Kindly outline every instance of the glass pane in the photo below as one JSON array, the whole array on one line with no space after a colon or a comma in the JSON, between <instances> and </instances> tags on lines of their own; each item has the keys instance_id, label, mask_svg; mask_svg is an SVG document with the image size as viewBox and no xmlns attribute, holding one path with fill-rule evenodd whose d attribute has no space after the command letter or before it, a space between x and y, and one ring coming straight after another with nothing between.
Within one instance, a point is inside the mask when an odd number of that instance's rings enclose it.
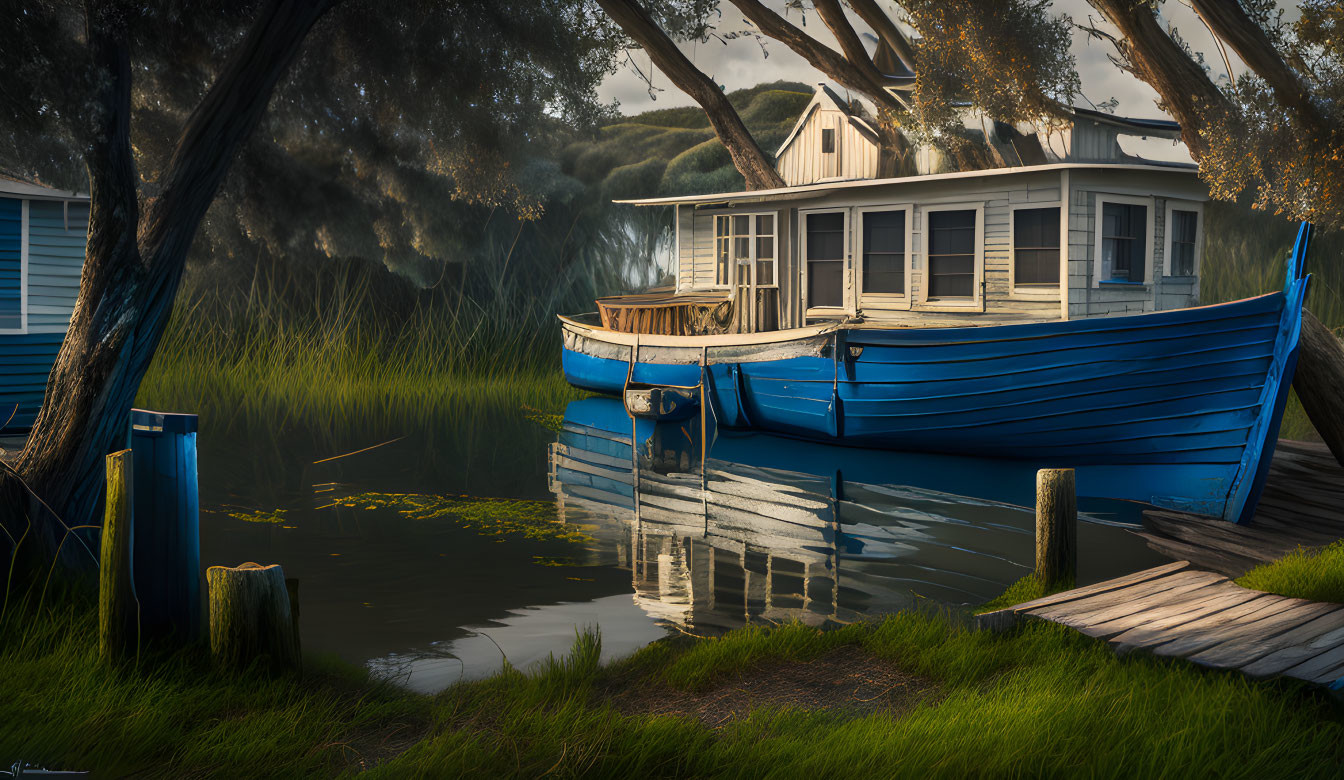
<instances>
[{"instance_id":1,"label":"glass pane","mask_svg":"<svg viewBox=\"0 0 1344 780\"><path fill-rule=\"evenodd\" d=\"M807 298L807 306L812 307L826 306L837 307L843 306L843 294L842 277L843 263L830 261L808 263Z\"/></svg>"},{"instance_id":2,"label":"glass pane","mask_svg":"<svg viewBox=\"0 0 1344 780\"><path fill-rule=\"evenodd\" d=\"M933 298L974 297L974 273L961 274L939 273L934 273L931 279L929 295Z\"/></svg>"},{"instance_id":3,"label":"glass pane","mask_svg":"<svg viewBox=\"0 0 1344 780\"><path fill-rule=\"evenodd\" d=\"M773 235L774 231L774 215L758 215L757 220L756 231L758 235Z\"/></svg>"},{"instance_id":4,"label":"glass pane","mask_svg":"<svg viewBox=\"0 0 1344 780\"><path fill-rule=\"evenodd\" d=\"M1173 240L1193 244L1196 239L1197 213L1188 211L1173 211Z\"/></svg>"},{"instance_id":5,"label":"glass pane","mask_svg":"<svg viewBox=\"0 0 1344 780\"><path fill-rule=\"evenodd\" d=\"M733 239L734 251L734 259L750 259L751 241L750 237L736 237Z\"/></svg>"},{"instance_id":6,"label":"glass pane","mask_svg":"<svg viewBox=\"0 0 1344 780\"><path fill-rule=\"evenodd\" d=\"M1015 254L1015 284L1057 284L1059 280L1059 249L1016 249Z\"/></svg>"},{"instance_id":7,"label":"glass pane","mask_svg":"<svg viewBox=\"0 0 1344 780\"><path fill-rule=\"evenodd\" d=\"M758 261L756 265L757 273L756 285L766 286L775 284L774 275L774 262L769 260L764 261Z\"/></svg>"},{"instance_id":8,"label":"glass pane","mask_svg":"<svg viewBox=\"0 0 1344 780\"><path fill-rule=\"evenodd\" d=\"M732 218L733 224L733 234L736 236L743 236L750 235L750 217L745 215L736 215Z\"/></svg>"},{"instance_id":9,"label":"glass pane","mask_svg":"<svg viewBox=\"0 0 1344 780\"><path fill-rule=\"evenodd\" d=\"M729 235L729 220L727 216L716 216L716 237L720 238Z\"/></svg>"},{"instance_id":10,"label":"glass pane","mask_svg":"<svg viewBox=\"0 0 1344 780\"><path fill-rule=\"evenodd\" d=\"M840 213L807 215L806 257L810 260L842 260L844 256L844 215Z\"/></svg>"},{"instance_id":11,"label":"glass pane","mask_svg":"<svg viewBox=\"0 0 1344 780\"><path fill-rule=\"evenodd\" d=\"M905 258L904 253L865 253L864 257L862 291L867 293L905 294L904 274Z\"/></svg>"},{"instance_id":12,"label":"glass pane","mask_svg":"<svg viewBox=\"0 0 1344 780\"><path fill-rule=\"evenodd\" d=\"M1014 248L1058 248L1060 239L1060 211L1057 207L1043 209L1020 209L1014 212Z\"/></svg>"},{"instance_id":13,"label":"glass pane","mask_svg":"<svg viewBox=\"0 0 1344 780\"><path fill-rule=\"evenodd\" d=\"M770 237L768 238L756 238L756 244L757 250L756 255L758 259L770 259L774 258L774 239Z\"/></svg>"},{"instance_id":14,"label":"glass pane","mask_svg":"<svg viewBox=\"0 0 1344 780\"><path fill-rule=\"evenodd\" d=\"M905 240L905 210L884 212L867 212L862 215L863 243L865 252L903 252Z\"/></svg>"},{"instance_id":15,"label":"glass pane","mask_svg":"<svg viewBox=\"0 0 1344 780\"><path fill-rule=\"evenodd\" d=\"M1194 244L1177 242L1172 245L1171 275L1189 276L1194 274Z\"/></svg>"},{"instance_id":16,"label":"glass pane","mask_svg":"<svg viewBox=\"0 0 1344 780\"><path fill-rule=\"evenodd\" d=\"M929 255L956 254L973 254L975 250L974 245L976 211L947 211L933 212L929 214L929 226L930 232Z\"/></svg>"},{"instance_id":17,"label":"glass pane","mask_svg":"<svg viewBox=\"0 0 1344 780\"><path fill-rule=\"evenodd\" d=\"M833 153L835 149L834 138L834 129L822 129L821 140L821 149L822 153Z\"/></svg>"}]
</instances>

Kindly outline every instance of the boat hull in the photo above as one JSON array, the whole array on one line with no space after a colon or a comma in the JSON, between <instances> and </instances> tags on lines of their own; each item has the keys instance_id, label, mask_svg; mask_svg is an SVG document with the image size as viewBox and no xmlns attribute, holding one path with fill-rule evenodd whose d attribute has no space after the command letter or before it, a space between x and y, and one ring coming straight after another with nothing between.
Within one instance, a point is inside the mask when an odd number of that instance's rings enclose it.
<instances>
[{"instance_id":1,"label":"boat hull","mask_svg":"<svg viewBox=\"0 0 1344 780\"><path fill-rule=\"evenodd\" d=\"M665 338L601 332L566 319L564 369L569 382L594 391L620 393L629 378L648 385L692 386L703 381L706 400L719 426L754 428L847 445L1033 461L1055 465L1118 470L1112 497L1138 499L1164 507L1243 520L1253 511L1277 433L1296 359L1302 300L1308 279L1300 273L1307 231L1303 229L1285 291L1220 305L1131 316L970 328L892 329L847 326L752 335L752 343L734 343L722 337Z\"/></svg>"}]
</instances>

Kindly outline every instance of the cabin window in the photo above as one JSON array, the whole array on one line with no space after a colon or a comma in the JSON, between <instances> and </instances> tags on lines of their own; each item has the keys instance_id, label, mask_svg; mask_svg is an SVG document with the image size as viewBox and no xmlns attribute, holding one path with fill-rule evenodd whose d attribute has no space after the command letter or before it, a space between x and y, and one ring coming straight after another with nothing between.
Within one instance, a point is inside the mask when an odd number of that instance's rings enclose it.
<instances>
[{"instance_id":1,"label":"cabin window","mask_svg":"<svg viewBox=\"0 0 1344 780\"><path fill-rule=\"evenodd\" d=\"M843 271L845 252L845 214L840 212L806 214L805 247L807 262L807 306L812 307L844 307L843 279Z\"/></svg>"},{"instance_id":2,"label":"cabin window","mask_svg":"<svg viewBox=\"0 0 1344 780\"><path fill-rule=\"evenodd\" d=\"M1147 206L1125 203L1103 202L1102 207L1102 280L1116 282L1141 283L1145 281L1147 221Z\"/></svg>"},{"instance_id":3,"label":"cabin window","mask_svg":"<svg viewBox=\"0 0 1344 780\"><path fill-rule=\"evenodd\" d=\"M1014 284L1018 286L1057 286L1059 281L1060 235L1060 208L1046 208L1018 209L1013 212L1013 244Z\"/></svg>"},{"instance_id":4,"label":"cabin window","mask_svg":"<svg viewBox=\"0 0 1344 780\"><path fill-rule=\"evenodd\" d=\"M928 298L972 298L975 294L975 270L976 254L975 241L977 212L973 210L948 210L928 213L928 253L929 281Z\"/></svg>"},{"instance_id":5,"label":"cabin window","mask_svg":"<svg viewBox=\"0 0 1344 780\"><path fill-rule=\"evenodd\" d=\"M862 292L905 295L906 231L906 209L889 211L870 211L862 213Z\"/></svg>"},{"instance_id":6,"label":"cabin window","mask_svg":"<svg viewBox=\"0 0 1344 780\"><path fill-rule=\"evenodd\" d=\"M22 296L22 201L15 199L0 199L0 331L18 331L23 329ZM0 409L0 425L7 413Z\"/></svg>"},{"instance_id":7,"label":"cabin window","mask_svg":"<svg viewBox=\"0 0 1344 780\"><path fill-rule=\"evenodd\" d=\"M1187 210L1173 209L1168 224L1168 229L1170 236L1170 244L1168 266L1168 275L1179 276L1193 276L1196 271L1196 254L1199 212Z\"/></svg>"},{"instance_id":8,"label":"cabin window","mask_svg":"<svg viewBox=\"0 0 1344 780\"><path fill-rule=\"evenodd\" d=\"M720 215L716 217L716 284L721 286L754 284L751 275L754 266L756 275L755 284L759 286L773 286L775 282L776 243L775 214L748 214Z\"/></svg>"},{"instance_id":9,"label":"cabin window","mask_svg":"<svg viewBox=\"0 0 1344 780\"><path fill-rule=\"evenodd\" d=\"M831 128L825 128L821 130L821 152L827 154L835 152L835 130Z\"/></svg>"}]
</instances>

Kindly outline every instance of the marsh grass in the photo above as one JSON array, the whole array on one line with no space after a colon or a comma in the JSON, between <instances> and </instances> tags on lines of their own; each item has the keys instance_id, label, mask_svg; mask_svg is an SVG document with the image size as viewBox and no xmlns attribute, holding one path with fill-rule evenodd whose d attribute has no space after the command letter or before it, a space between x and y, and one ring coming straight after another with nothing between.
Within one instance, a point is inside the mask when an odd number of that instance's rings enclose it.
<instances>
[{"instance_id":1,"label":"marsh grass","mask_svg":"<svg viewBox=\"0 0 1344 780\"><path fill-rule=\"evenodd\" d=\"M1301 548L1273 562L1256 567L1235 581L1244 587L1291 597L1344 604L1344 541L1338 541L1320 550L1305 550Z\"/></svg>"},{"instance_id":2,"label":"marsh grass","mask_svg":"<svg viewBox=\"0 0 1344 780\"><path fill-rule=\"evenodd\" d=\"M716 777L1031 776L1077 774L1093 777L1330 777L1344 760L1344 724L1330 700L1297 686L1266 683L1146 657L1118 657L1104 645L1052 624L1031 624L1004 636L969 630L957 616L931 611L909 612L828 632L797 624L733 631L719 639L659 641L616 664L602 666L600 636L580 632L572 652L525 671L507 667L487 680L459 684L435 697L412 695L369 680L361 671L310 661L306 678L219 677L197 650L157 656L136 668L103 666L96 660L96 621L79 607L34 612L5 624L0 644L0 754L56 766L97 770L98 775L327 777L359 769L359 757L388 759L370 777ZM714 730L690 718L621 713L608 700L614 686L644 686L650 691L695 690L719 683L750 687L756 672L813 659L846 645L938 685L940 694L899 715L828 709L757 709Z\"/></svg>"}]
</instances>

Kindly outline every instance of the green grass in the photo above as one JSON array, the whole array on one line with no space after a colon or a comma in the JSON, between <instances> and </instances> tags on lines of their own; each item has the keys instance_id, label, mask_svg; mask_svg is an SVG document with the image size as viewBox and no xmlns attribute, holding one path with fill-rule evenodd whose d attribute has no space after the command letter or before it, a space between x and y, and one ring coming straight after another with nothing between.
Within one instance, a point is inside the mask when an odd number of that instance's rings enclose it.
<instances>
[{"instance_id":1,"label":"green grass","mask_svg":"<svg viewBox=\"0 0 1344 780\"><path fill-rule=\"evenodd\" d=\"M975 612L980 613L990 612L1037 599L1049 595L1073 588L1073 582L1062 582L1050 587L1033 572L1015 582L1008 587L1003 594L977 608Z\"/></svg>"},{"instance_id":2,"label":"green grass","mask_svg":"<svg viewBox=\"0 0 1344 780\"><path fill-rule=\"evenodd\" d=\"M1244 587L1291 597L1344 604L1344 541L1338 541L1322 549L1311 551L1300 549L1276 561L1256 567L1235 581Z\"/></svg>"},{"instance_id":3,"label":"green grass","mask_svg":"<svg viewBox=\"0 0 1344 780\"><path fill-rule=\"evenodd\" d=\"M133 667L110 668L95 659L96 628L90 615L73 608L8 621L0 637L0 755L110 775L327 777L357 769L357 757L406 751L371 772L371 777L708 777L883 776L1296 777L1334 777L1344 757L1344 729L1339 710L1327 698L1295 685L1268 683L1147 657L1117 657L1104 645L1050 624L1035 623L1003 636L969 630L953 615L909 611L879 621L826 631L798 624L735 631L717 640L665 640L611 666L600 666L601 640L593 633L579 635L573 652L526 673L509 668L485 681L460 684L433 698L376 685L356 670L310 664L306 679L220 676L211 670L200 651L181 652ZM656 699L659 691L749 687L756 671L781 662L805 662L848 644L933 684L938 692L902 715L763 708L716 731L684 718L620 713L610 704L610 693L632 685Z\"/></svg>"}]
</instances>

